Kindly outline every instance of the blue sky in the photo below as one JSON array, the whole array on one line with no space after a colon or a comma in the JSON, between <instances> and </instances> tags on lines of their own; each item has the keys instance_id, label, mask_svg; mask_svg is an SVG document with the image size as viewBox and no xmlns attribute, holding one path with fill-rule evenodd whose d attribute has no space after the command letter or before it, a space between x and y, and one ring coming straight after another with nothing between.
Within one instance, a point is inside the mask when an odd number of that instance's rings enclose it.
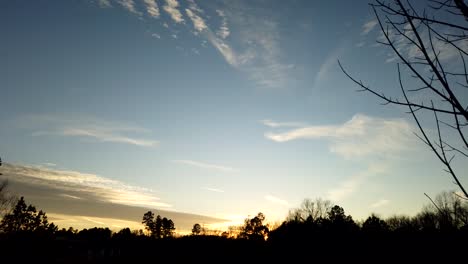
<instances>
[{"instance_id":1,"label":"blue sky","mask_svg":"<svg viewBox=\"0 0 468 264\"><path fill-rule=\"evenodd\" d=\"M0 71L0 86L2 97L0 144L2 158L8 165L5 170L12 175L12 189L23 190L27 200L42 207L64 225L95 224L109 218L98 211L89 212L86 219L78 217L83 213L64 212L60 206L50 207L53 199L37 193L34 188L48 188L73 205L78 199L195 214L236 221L261 211L272 221L283 220L289 209L298 206L303 199L320 197L334 201L359 220L374 212L384 216L416 213L427 201L423 193L433 194L456 188L434 157L413 134L414 124L403 108L380 105L378 100L370 95L356 92L356 86L338 69L338 58L354 74L388 94L397 94L395 62L389 50L375 44L380 33L366 1L209 1L169 0L23 1L0 2L0 29L2 33ZM125 218L113 214L112 219ZM459 170L468 169L462 163Z\"/></svg>"}]
</instances>

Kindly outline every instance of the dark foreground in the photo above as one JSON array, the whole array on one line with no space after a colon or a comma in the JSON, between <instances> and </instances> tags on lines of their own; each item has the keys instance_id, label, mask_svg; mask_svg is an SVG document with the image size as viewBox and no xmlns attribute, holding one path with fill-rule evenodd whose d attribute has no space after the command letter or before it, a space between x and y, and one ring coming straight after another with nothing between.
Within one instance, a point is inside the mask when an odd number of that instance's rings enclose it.
<instances>
[{"instance_id":1,"label":"dark foreground","mask_svg":"<svg viewBox=\"0 0 468 264\"><path fill-rule=\"evenodd\" d=\"M240 239L233 239L216 236L190 236L166 239L151 239L147 237L136 237L101 239L97 237L89 238L43 237L34 234L19 234L0 237L0 250L2 263L137 263L143 261L150 263L264 263L268 262L301 263L312 263L325 261L333 263L345 261L384 262L396 262L401 263L431 261L441 261L445 263L452 261L465 263L467 257L468 237L467 232L458 232L451 233L377 234L315 234L315 236L303 236L299 235L284 237L271 237L268 241Z\"/></svg>"}]
</instances>

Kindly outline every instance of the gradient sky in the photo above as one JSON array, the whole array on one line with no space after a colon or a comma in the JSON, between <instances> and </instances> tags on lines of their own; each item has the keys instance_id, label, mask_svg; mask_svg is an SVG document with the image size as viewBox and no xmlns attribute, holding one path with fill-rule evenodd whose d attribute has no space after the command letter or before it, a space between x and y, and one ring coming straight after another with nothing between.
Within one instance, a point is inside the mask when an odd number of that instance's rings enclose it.
<instances>
[{"instance_id":1,"label":"gradient sky","mask_svg":"<svg viewBox=\"0 0 468 264\"><path fill-rule=\"evenodd\" d=\"M214 217L208 220L191 219L208 223L224 219L235 222L262 211L270 221L282 221L290 208L297 207L303 199L320 197L331 200L359 220L374 212L384 216L395 214L413 215L428 201L423 192L434 195L442 191L456 189L438 161L413 134L414 122L403 108L380 105L376 97L355 91L357 87L338 69L337 58L354 75L388 94L398 94L395 59L390 51L374 42L380 35L367 1L220 1L158 0L33 1L12 0L0 2L0 84L2 103L0 115L0 155L7 164L3 169L4 176L10 179L12 190L47 212L63 225L85 226L101 223L106 219L138 221L140 210L132 220L116 208L147 208ZM87 201L89 212L69 210ZM468 164L458 164L459 171L468 171ZM124 221L114 227L129 225ZM102 202L102 207L90 206Z\"/></svg>"}]
</instances>

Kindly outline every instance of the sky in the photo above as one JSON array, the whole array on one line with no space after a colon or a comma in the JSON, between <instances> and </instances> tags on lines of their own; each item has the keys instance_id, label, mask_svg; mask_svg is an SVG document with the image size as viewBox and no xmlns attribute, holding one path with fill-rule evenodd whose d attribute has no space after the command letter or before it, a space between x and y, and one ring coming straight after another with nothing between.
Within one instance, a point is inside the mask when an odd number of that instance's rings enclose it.
<instances>
[{"instance_id":1,"label":"sky","mask_svg":"<svg viewBox=\"0 0 468 264\"><path fill-rule=\"evenodd\" d=\"M304 198L323 198L341 206L358 221L373 213L385 217L396 214L415 215L428 201L424 193L431 195L456 188L435 157L413 133L417 131L413 121L403 108L381 105L378 99L369 94L356 92L357 87L339 70L338 58L350 73L387 94L398 94L396 59L389 50L375 42L382 37L376 20L366 1L268 1L124 0L38 1L8 0L0 2L0 86L2 102L0 114L0 154L4 164L1 177L10 180L10 190L45 211L61 227L87 227L99 225L117 228L128 226L137 228L146 209L172 217L178 230L189 230L194 223L225 226L242 222L244 218L263 212L271 223L284 220L289 210L299 206ZM468 165L460 162L454 166L460 171L468 171ZM445 60L451 60L454 54L446 52Z\"/></svg>"}]
</instances>

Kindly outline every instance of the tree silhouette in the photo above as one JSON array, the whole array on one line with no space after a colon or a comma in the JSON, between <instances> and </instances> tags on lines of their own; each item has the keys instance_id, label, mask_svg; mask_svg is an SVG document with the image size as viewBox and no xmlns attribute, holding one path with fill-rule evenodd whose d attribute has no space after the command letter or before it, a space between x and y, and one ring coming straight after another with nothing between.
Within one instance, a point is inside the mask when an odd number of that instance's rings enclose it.
<instances>
[{"instance_id":1,"label":"tree silhouette","mask_svg":"<svg viewBox=\"0 0 468 264\"><path fill-rule=\"evenodd\" d=\"M457 229L468 224L468 204L465 202L458 196L453 193L445 192L437 194L434 200L430 199L432 203L425 209L435 215L438 229L445 230L452 230Z\"/></svg>"},{"instance_id":2,"label":"tree silhouette","mask_svg":"<svg viewBox=\"0 0 468 264\"><path fill-rule=\"evenodd\" d=\"M468 45L466 45L468 38L468 8L462 0L427 1L428 8L419 11L408 1L404 3L400 0L391 1L375 0L371 7L377 19L382 35L382 39L377 42L390 48L400 62L397 65L398 86L403 99L393 98L382 93L350 75L338 61L341 70L364 91L373 94L382 100L384 104L400 105L408 108L419 129L420 135L417 135L435 155L444 166L446 171L452 178L463 194L466 199L468 194L451 161L457 156L468 159L468 141L465 133L468 122L468 104L465 97L460 96L468 87L468 74L466 62L468 55ZM404 66L409 75L408 80L402 78L400 63ZM435 133L425 126L429 118L433 124Z\"/></svg>"},{"instance_id":3,"label":"tree silhouette","mask_svg":"<svg viewBox=\"0 0 468 264\"><path fill-rule=\"evenodd\" d=\"M385 221L376 216L377 215L372 214L372 215L368 217L365 221L362 226L362 231L368 233L376 234L388 232L389 231L389 227Z\"/></svg>"},{"instance_id":4,"label":"tree silhouette","mask_svg":"<svg viewBox=\"0 0 468 264\"><path fill-rule=\"evenodd\" d=\"M260 211L256 216L251 219L248 218L244 220L244 225L241 231L240 236L241 238L245 238L253 240L265 240L268 235L269 231L269 228L265 225L263 223L264 219L265 221L265 216Z\"/></svg>"},{"instance_id":5,"label":"tree silhouette","mask_svg":"<svg viewBox=\"0 0 468 264\"><path fill-rule=\"evenodd\" d=\"M173 237L175 228L174 224L172 220L165 217L162 220L162 231L161 229L162 237L164 238L168 238Z\"/></svg>"},{"instance_id":6,"label":"tree silhouette","mask_svg":"<svg viewBox=\"0 0 468 264\"><path fill-rule=\"evenodd\" d=\"M154 237L159 239L162 238L162 220L160 215L157 215L155 221L154 225L153 234Z\"/></svg>"},{"instance_id":7,"label":"tree silhouette","mask_svg":"<svg viewBox=\"0 0 468 264\"><path fill-rule=\"evenodd\" d=\"M18 201L11 213L5 215L0 224L0 229L7 233L12 233L20 231L47 232L53 233L58 229L53 223L49 223L47 218L46 213L41 210L38 213L33 205L27 205L23 196Z\"/></svg>"},{"instance_id":8,"label":"tree silhouette","mask_svg":"<svg viewBox=\"0 0 468 264\"><path fill-rule=\"evenodd\" d=\"M9 194L8 189L8 181L5 179L0 182L0 218L4 218L3 217L9 210L14 202L14 197ZM0 168L3 164L1 158L0 159ZM4 175L0 171L0 176Z\"/></svg>"},{"instance_id":9,"label":"tree silhouette","mask_svg":"<svg viewBox=\"0 0 468 264\"><path fill-rule=\"evenodd\" d=\"M303 221L314 222L318 220L318 219L327 217L329 212L331 208L331 202L328 200L323 200L319 198L314 201L310 199L304 199L299 208L294 209L289 212L287 219L289 221L294 221L305 222Z\"/></svg>"},{"instance_id":10,"label":"tree silhouette","mask_svg":"<svg viewBox=\"0 0 468 264\"><path fill-rule=\"evenodd\" d=\"M388 218L385 222L386 222L391 232L406 233L417 231L418 229L417 223L407 216L393 216Z\"/></svg>"},{"instance_id":11,"label":"tree silhouette","mask_svg":"<svg viewBox=\"0 0 468 264\"><path fill-rule=\"evenodd\" d=\"M347 232L354 231L358 228L356 224L352 218L351 215L346 215L344 210L341 206L336 205L334 206L333 206L328 214L328 220L332 231L341 232Z\"/></svg>"},{"instance_id":12,"label":"tree silhouette","mask_svg":"<svg viewBox=\"0 0 468 264\"><path fill-rule=\"evenodd\" d=\"M146 230L152 235L154 234L155 225L154 218L154 213L150 211L148 211L143 215L142 224L144 224Z\"/></svg>"},{"instance_id":13,"label":"tree silhouette","mask_svg":"<svg viewBox=\"0 0 468 264\"><path fill-rule=\"evenodd\" d=\"M197 223L195 224L194 225L192 229L192 234L195 235L199 235L201 233L202 229L201 225Z\"/></svg>"},{"instance_id":14,"label":"tree silhouette","mask_svg":"<svg viewBox=\"0 0 468 264\"><path fill-rule=\"evenodd\" d=\"M155 218L153 211L149 211L143 215L142 223L145 225L145 229L150 233L151 237L159 239L162 238L172 237L174 234L175 227L173 222L172 220L167 218L163 218L159 215L158 214Z\"/></svg>"}]
</instances>

